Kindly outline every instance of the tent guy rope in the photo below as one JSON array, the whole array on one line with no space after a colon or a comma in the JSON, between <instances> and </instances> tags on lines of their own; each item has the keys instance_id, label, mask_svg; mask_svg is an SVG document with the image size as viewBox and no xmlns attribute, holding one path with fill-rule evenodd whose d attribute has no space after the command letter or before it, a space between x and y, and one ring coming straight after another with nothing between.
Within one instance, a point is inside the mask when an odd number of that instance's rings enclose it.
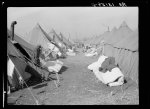
<instances>
[{"instance_id":1,"label":"tent guy rope","mask_svg":"<svg viewBox=\"0 0 150 109\"><path fill-rule=\"evenodd\" d=\"M19 76L20 76L27 87L27 88L33 97L35 101L36 105L40 105L39 104L38 100L37 100L29 87L25 81L22 77L19 71L16 67L17 66L14 66ZM7 55L9 58L11 60L9 56Z\"/></svg>"}]
</instances>

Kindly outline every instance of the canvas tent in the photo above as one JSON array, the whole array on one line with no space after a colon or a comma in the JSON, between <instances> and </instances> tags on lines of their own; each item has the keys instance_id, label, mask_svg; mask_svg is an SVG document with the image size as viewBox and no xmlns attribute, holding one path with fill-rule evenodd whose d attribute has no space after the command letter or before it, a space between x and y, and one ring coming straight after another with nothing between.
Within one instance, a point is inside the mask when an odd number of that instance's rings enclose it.
<instances>
[{"instance_id":1,"label":"canvas tent","mask_svg":"<svg viewBox=\"0 0 150 109\"><path fill-rule=\"evenodd\" d=\"M60 35L60 36L64 44L70 48L72 45L72 43L65 38L61 32Z\"/></svg>"},{"instance_id":2,"label":"canvas tent","mask_svg":"<svg viewBox=\"0 0 150 109\"><path fill-rule=\"evenodd\" d=\"M113 44L113 45L118 42L127 37L132 33L132 31L128 26L125 21L120 25L119 29L116 30L114 27L113 31L109 32L109 33L105 38L104 36L104 41L109 44Z\"/></svg>"},{"instance_id":3,"label":"canvas tent","mask_svg":"<svg viewBox=\"0 0 150 109\"><path fill-rule=\"evenodd\" d=\"M57 45L61 48L63 48L65 46L62 40L59 36L55 31L56 30L52 29L53 36L53 40L56 44L57 42Z\"/></svg>"},{"instance_id":4,"label":"canvas tent","mask_svg":"<svg viewBox=\"0 0 150 109\"><path fill-rule=\"evenodd\" d=\"M20 37L16 35L14 35L14 41L12 42L10 38L11 34L11 31L9 30L7 30L7 37L8 35L7 42L7 54L14 64L16 68L19 72L25 81L29 79L31 76L31 75L37 78L41 78L41 74L44 74L49 73L47 71L40 68L34 65L37 63L33 63L36 61L34 61L35 59L34 55L36 54L35 47L31 45L25 41ZM15 82L14 86L17 87L19 86L19 82L17 76L15 76L14 79ZM33 56L29 54L30 53L34 54L33 55Z\"/></svg>"},{"instance_id":5,"label":"canvas tent","mask_svg":"<svg viewBox=\"0 0 150 109\"><path fill-rule=\"evenodd\" d=\"M74 42L70 36L68 39L68 40L73 46L74 44Z\"/></svg>"},{"instance_id":6,"label":"canvas tent","mask_svg":"<svg viewBox=\"0 0 150 109\"><path fill-rule=\"evenodd\" d=\"M63 59L65 56L66 58L66 47L62 40L59 36L59 34L58 36L54 29L51 29L53 30L49 33L53 34L53 41L55 42L55 46L56 44L62 54Z\"/></svg>"},{"instance_id":7,"label":"canvas tent","mask_svg":"<svg viewBox=\"0 0 150 109\"><path fill-rule=\"evenodd\" d=\"M115 57L116 65L117 63L120 67L123 73L126 77L130 77L130 78L138 83L138 62L139 58L138 45L138 32L137 30L133 32L132 31L128 32L130 31L127 31L131 29L126 29L129 27L123 27L122 29L122 27L118 30L118 34L117 38L116 36L111 36L110 39L106 40L106 44L105 42L104 49L104 55L109 56ZM110 41L110 43L108 42L107 41Z\"/></svg>"},{"instance_id":8,"label":"canvas tent","mask_svg":"<svg viewBox=\"0 0 150 109\"><path fill-rule=\"evenodd\" d=\"M118 29L115 27L111 30L113 31L107 31L103 34L98 37L94 38L96 39L88 42L94 43L98 45L99 45L102 40L104 40L105 44L104 45L104 55L108 56L115 57L115 61L117 65L118 63L122 71L125 76L130 77L130 78L138 83L138 62L139 58L138 45L138 29L134 31L130 29L125 21L124 20Z\"/></svg>"},{"instance_id":9,"label":"canvas tent","mask_svg":"<svg viewBox=\"0 0 150 109\"><path fill-rule=\"evenodd\" d=\"M40 45L44 48L46 49L48 47L47 43L52 43L56 46L58 47L58 46L53 40L50 36L50 35L47 34L38 23L37 23L35 27L31 30L28 37L30 38L30 43L35 46Z\"/></svg>"},{"instance_id":10,"label":"canvas tent","mask_svg":"<svg viewBox=\"0 0 150 109\"><path fill-rule=\"evenodd\" d=\"M14 64L16 68L19 72L22 77L25 81L29 79L31 76L32 73L34 76L40 77L40 75L36 72L30 72L30 73L26 70L30 70L27 68L27 64L25 58L24 60L24 56L23 52L20 52L10 40L11 39L7 39L7 53L9 57L12 61ZM14 78L13 76L14 83L14 87L18 87L19 85L19 81L17 76L15 75L19 73L17 72L15 73L14 74Z\"/></svg>"},{"instance_id":11,"label":"canvas tent","mask_svg":"<svg viewBox=\"0 0 150 109\"><path fill-rule=\"evenodd\" d=\"M49 42L53 42L53 40L42 28L38 23L39 28L40 28L44 35L49 41Z\"/></svg>"},{"instance_id":12,"label":"canvas tent","mask_svg":"<svg viewBox=\"0 0 150 109\"><path fill-rule=\"evenodd\" d=\"M48 33L49 37L52 37L50 38L54 41L53 39L55 34L54 31L54 29L53 29ZM60 38L62 41L61 37Z\"/></svg>"},{"instance_id":13,"label":"canvas tent","mask_svg":"<svg viewBox=\"0 0 150 109\"><path fill-rule=\"evenodd\" d=\"M20 37L18 35L14 34L14 39L18 44L15 45L19 45L25 49L25 50L29 55L33 62L34 59L34 57L35 51L34 53L35 49L35 46L32 45L24 40ZM8 28L7 31L7 36L11 36L11 32Z\"/></svg>"},{"instance_id":14,"label":"canvas tent","mask_svg":"<svg viewBox=\"0 0 150 109\"><path fill-rule=\"evenodd\" d=\"M114 44L120 41L125 37L126 37L132 33L133 31L130 29L125 21L124 20L118 29L115 27L111 30L113 31L107 31L103 33L103 34L98 37L93 38L95 39L90 39L85 43L98 44L96 45L100 44L101 39L102 40L106 41L104 42L106 43L115 45Z\"/></svg>"},{"instance_id":15,"label":"canvas tent","mask_svg":"<svg viewBox=\"0 0 150 109\"><path fill-rule=\"evenodd\" d=\"M31 44L35 46L37 46L41 45L44 49L48 49L49 47L49 45L53 45L57 48L58 48L61 53L61 48L60 47L51 37L51 36L46 33L38 23L37 24L30 32L28 37L31 38L30 41Z\"/></svg>"},{"instance_id":16,"label":"canvas tent","mask_svg":"<svg viewBox=\"0 0 150 109\"><path fill-rule=\"evenodd\" d=\"M95 38L95 40L91 43L98 44L96 45L100 44L101 39L102 40L104 40L104 38L108 36L110 32L108 31L105 32L101 35L100 36Z\"/></svg>"},{"instance_id":17,"label":"canvas tent","mask_svg":"<svg viewBox=\"0 0 150 109\"><path fill-rule=\"evenodd\" d=\"M30 32L28 37L30 38L30 42L29 40L30 44L31 44L35 46L41 45L45 50L48 46L47 44L49 41L45 36L45 35L39 24L37 24Z\"/></svg>"},{"instance_id":18,"label":"canvas tent","mask_svg":"<svg viewBox=\"0 0 150 109\"><path fill-rule=\"evenodd\" d=\"M136 29L135 31L125 38L120 41L113 46L115 46L119 48L123 48L132 50L133 51L138 51L138 32ZM128 44L127 45L127 43L128 43Z\"/></svg>"}]
</instances>

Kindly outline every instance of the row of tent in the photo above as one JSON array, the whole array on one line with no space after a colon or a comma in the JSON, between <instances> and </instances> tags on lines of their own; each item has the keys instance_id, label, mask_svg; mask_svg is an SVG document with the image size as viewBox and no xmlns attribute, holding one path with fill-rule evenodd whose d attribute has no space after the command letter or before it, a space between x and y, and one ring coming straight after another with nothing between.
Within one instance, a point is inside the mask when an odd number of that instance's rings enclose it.
<instances>
[{"instance_id":1,"label":"row of tent","mask_svg":"<svg viewBox=\"0 0 150 109\"><path fill-rule=\"evenodd\" d=\"M90 44L95 44L99 46L101 41L103 41L105 42L104 47L104 55L112 57L115 57L115 62L120 66L122 71L125 76L129 77L137 83L138 83L138 76L139 60L138 43L138 29L137 29L134 31L131 30L128 26L125 21L120 25L120 27L118 29L114 27L115 28L111 30L113 31L108 31L103 34L99 37L96 37L94 41L94 39L90 41L84 42L86 43L88 42Z\"/></svg>"},{"instance_id":2,"label":"row of tent","mask_svg":"<svg viewBox=\"0 0 150 109\"><path fill-rule=\"evenodd\" d=\"M42 47L46 49L49 46L46 44L51 43L55 45L55 46L59 48L60 52L61 51L62 47L63 44L66 48L72 46L72 43L65 39L64 38L62 34L61 33L61 38L57 35L55 31L53 31L54 35L54 37L52 38L43 30L39 24L37 24L33 30L31 32L30 37L31 37L29 42L26 41L20 37L18 35L14 34L14 41L11 40L12 35L12 31L8 29L7 30L7 56L10 58L21 75L23 79L23 80L27 81L31 76L35 76L39 78L41 78L41 75L46 73L50 73L47 70L37 65L36 60L37 50L37 46L41 45ZM13 76L14 80L14 87L19 87L19 82L18 78L15 73ZM68 41L68 44L67 42Z\"/></svg>"},{"instance_id":3,"label":"row of tent","mask_svg":"<svg viewBox=\"0 0 150 109\"><path fill-rule=\"evenodd\" d=\"M14 37L15 41L17 38L17 41L12 42L10 38L7 38L7 56L11 59L15 66L15 67L25 81L29 79L32 75L38 77L40 77L40 72L36 71L34 67L30 66L28 62L33 62L34 64L34 55L35 53L34 48L28 48L29 46L33 46L31 45L30 45L22 39L20 38L16 35ZM16 72L14 73L12 79L13 77L13 87L18 88L19 86L19 79L17 75L18 72ZM10 36L9 32L8 35L9 36ZM27 61L28 59L29 61Z\"/></svg>"},{"instance_id":4,"label":"row of tent","mask_svg":"<svg viewBox=\"0 0 150 109\"><path fill-rule=\"evenodd\" d=\"M68 40L64 37L62 33L60 33L60 35L57 34L53 28L52 30L49 34L45 32L41 26L37 23L35 27L31 30L27 37L29 38L29 43L35 46L40 45L44 48L46 49L48 47L47 43L50 42L54 42L57 47L65 46L69 48L71 48L71 47L73 44Z\"/></svg>"},{"instance_id":5,"label":"row of tent","mask_svg":"<svg viewBox=\"0 0 150 109\"><path fill-rule=\"evenodd\" d=\"M26 51L27 49L28 54L29 52L30 57L34 57L36 51L35 51L37 46L41 45L44 49L47 49L48 47L48 43L52 43L53 44L61 51L62 51L62 49L65 45L65 48L70 48L74 45L62 35L62 34L61 32L60 36L53 30L52 29L53 36L54 37L52 37L43 30L41 26L37 23L37 24L30 32L28 36L30 38L28 43L27 41L26 41L22 39L22 38L15 34L14 36L14 40L25 48ZM11 36L11 32L8 28L7 31L8 36Z\"/></svg>"},{"instance_id":6,"label":"row of tent","mask_svg":"<svg viewBox=\"0 0 150 109\"><path fill-rule=\"evenodd\" d=\"M132 44L128 46L126 46L126 41L124 40L130 40L130 38L132 38L132 42L134 39L134 42L139 42L137 41L138 37L134 37L138 35L137 34L138 31L137 30L133 32L128 26L125 21L120 25L121 26L117 29L115 26L112 30L113 31L107 31L102 34L102 35L90 38L88 38L90 39L86 41L85 40L84 45L90 46L89 45L95 46L93 45L99 46L101 42L101 41L105 41L105 43L115 46L119 48L122 48L131 49L131 47L136 47L134 46L132 46ZM134 34L136 34L136 35L132 35ZM134 36L132 37L130 36ZM135 46L137 47L137 45Z\"/></svg>"}]
</instances>

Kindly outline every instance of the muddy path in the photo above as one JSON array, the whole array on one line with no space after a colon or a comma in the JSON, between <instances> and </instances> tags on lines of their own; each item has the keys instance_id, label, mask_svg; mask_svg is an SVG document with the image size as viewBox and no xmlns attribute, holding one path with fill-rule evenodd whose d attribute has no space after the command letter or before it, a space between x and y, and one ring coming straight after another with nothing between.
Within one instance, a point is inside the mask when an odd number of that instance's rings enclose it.
<instances>
[{"instance_id":1,"label":"muddy path","mask_svg":"<svg viewBox=\"0 0 150 109\"><path fill-rule=\"evenodd\" d=\"M138 92L136 84L133 82L129 82L125 87L123 92L120 87L113 87L111 88L103 84L99 81L98 80L92 72L87 69L87 66L93 62L97 60L98 57L91 57L93 58L86 57L82 54L79 54L75 56L68 56L66 59L60 60L64 62L64 66L62 70L59 75L61 79L60 82L60 87L57 88L54 83L54 81L51 81L39 84L30 88L35 97L38 101L39 104L44 105L91 105L95 104L99 105L112 104L138 104ZM18 102L20 102L17 104L22 104L27 105L31 104L31 105L35 104L35 101L31 95L28 89L24 89L14 93L13 96L18 95L18 96L23 94L23 95L27 97L19 97L17 101ZM115 93L111 96L111 92Z\"/></svg>"}]
</instances>

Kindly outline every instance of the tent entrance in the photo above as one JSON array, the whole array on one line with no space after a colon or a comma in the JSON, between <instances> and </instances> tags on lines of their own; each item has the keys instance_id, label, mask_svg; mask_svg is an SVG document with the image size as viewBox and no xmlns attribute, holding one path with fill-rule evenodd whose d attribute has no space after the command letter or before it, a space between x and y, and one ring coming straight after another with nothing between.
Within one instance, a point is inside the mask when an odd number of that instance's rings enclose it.
<instances>
[{"instance_id":1,"label":"tent entrance","mask_svg":"<svg viewBox=\"0 0 150 109\"><path fill-rule=\"evenodd\" d=\"M31 60L31 57L29 55L22 47L19 43L15 43L14 46L24 55L29 59Z\"/></svg>"}]
</instances>

